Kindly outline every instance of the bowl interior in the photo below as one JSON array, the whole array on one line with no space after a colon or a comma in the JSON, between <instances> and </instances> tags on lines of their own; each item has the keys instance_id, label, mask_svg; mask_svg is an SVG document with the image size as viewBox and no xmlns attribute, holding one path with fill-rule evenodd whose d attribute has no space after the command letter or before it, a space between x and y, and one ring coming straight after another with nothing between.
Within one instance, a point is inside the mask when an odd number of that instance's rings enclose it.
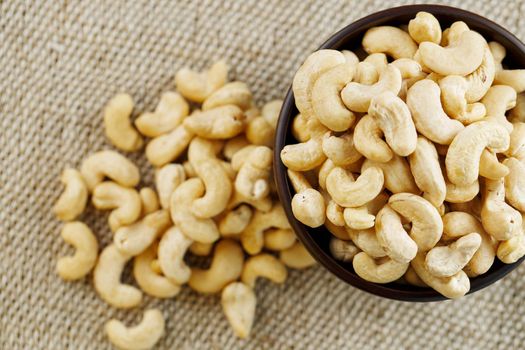
<instances>
[{"instance_id":1,"label":"bowl interior","mask_svg":"<svg viewBox=\"0 0 525 350\"><path fill-rule=\"evenodd\" d=\"M442 295L429 288L420 288L395 282L381 285L368 282L357 276L353 270L351 263L346 263L335 260L329 252L328 246L331 235L324 227L313 229L306 226L295 219L291 210L291 199L294 193L286 174L286 168L280 159L280 152L286 144L298 143L291 134L291 121L298 112L295 106L293 94L290 88L285 99L281 112L276 133L275 158L275 177L280 198L292 227L300 239L315 259L322 265L341 279L356 287L376 295L389 298L408 301L429 301L446 300ZM319 48L341 49L357 50L361 45L361 40L366 30L374 26L387 25L397 26L408 23L419 11L426 11L432 13L439 21L443 29L449 27L454 21L464 21L472 29L480 33L489 41L498 41L508 50L503 64L510 68L520 68L525 67L525 46L513 35L502 27L487 19L473 13L452 7L436 5L412 5L394 8L375 13L351 24L335 34ZM507 265L502 263L497 259L491 269L484 275L471 279L470 294L493 283L507 274L522 262L523 258L516 263Z\"/></svg>"}]
</instances>

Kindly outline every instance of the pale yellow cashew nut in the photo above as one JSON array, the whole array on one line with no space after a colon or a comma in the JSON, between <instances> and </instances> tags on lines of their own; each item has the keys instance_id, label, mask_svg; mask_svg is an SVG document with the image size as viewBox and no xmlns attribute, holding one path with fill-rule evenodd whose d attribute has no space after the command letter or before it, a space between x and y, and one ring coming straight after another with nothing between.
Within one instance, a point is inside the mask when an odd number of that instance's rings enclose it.
<instances>
[{"instance_id":1,"label":"pale yellow cashew nut","mask_svg":"<svg viewBox=\"0 0 525 350\"><path fill-rule=\"evenodd\" d=\"M408 28L409 33L412 38L415 42L419 44L426 41L435 43L440 45L442 34L441 27L438 20L431 14L427 12L418 12L415 18L409 21Z\"/></svg>"},{"instance_id":2,"label":"pale yellow cashew nut","mask_svg":"<svg viewBox=\"0 0 525 350\"><path fill-rule=\"evenodd\" d=\"M513 123L520 122L525 122L525 93L521 93L517 95L516 101L516 105L508 114L508 120Z\"/></svg>"},{"instance_id":3,"label":"pale yellow cashew nut","mask_svg":"<svg viewBox=\"0 0 525 350\"><path fill-rule=\"evenodd\" d=\"M355 256L361 251L358 247L356 247L352 241L348 241L339 239L334 237L332 237L329 244L329 248L330 252L334 258L339 261L346 262L351 262Z\"/></svg>"},{"instance_id":4,"label":"pale yellow cashew nut","mask_svg":"<svg viewBox=\"0 0 525 350\"><path fill-rule=\"evenodd\" d=\"M399 69L403 81L410 79L418 78L420 79L425 78L421 75L422 71L421 65L416 61L410 58L401 58L392 62L391 64Z\"/></svg>"},{"instance_id":5,"label":"pale yellow cashew nut","mask_svg":"<svg viewBox=\"0 0 525 350\"><path fill-rule=\"evenodd\" d=\"M379 212L376 217L375 228L377 239L379 243L389 257L395 261L401 263L408 263L416 256L418 249L416 242L412 239L403 227L402 220L400 216L387 203Z\"/></svg>"},{"instance_id":6,"label":"pale yellow cashew nut","mask_svg":"<svg viewBox=\"0 0 525 350\"><path fill-rule=\"evenodd\" d=\"M363 156L359 152L355 147L353 139L353 135L351 132L347 132L339 136L329 134L328 132L323 138L322 147L323 151L328 158L332 160L335 165L344 167L356 162Z\"/></svg>"},{"instance_id":7,"label":"pale yellow cashew nut","mask_svg":"<svg viewBox=\"0 0 525 350\"><path fill-rule=\"evenodd\" d=\"M228 236L237 235L241 233L247 226L251 220L253 213L251 207L245 204L243 204L225 214L219 222L218 228L221 236Z\"/></svg>"},{"instance_id":8,"label":"pale yellow cashew nut","mask_svg":"<svg viewBox=\"0 0 525 350\"><path fill-rule=\"evenodd\" d=\"M140 133L146 136L153 138L169 132L178 127L189 114L190 108L188 102L178 93L169 91L162 94L159 102L154 112L148 112L141 115L136 119L135 124Z\"/></svg>"},{"instance_id":9,"label":"pale yellow cashew nut","mask_svg":"<svg viewBox=\"0 0 525 350\"><path fill-rule=\"evenodd\" d=\"M514 157L518 159L523 159L525 156L525 123L519 122L513 122L513 130L510 136L510 144L508 150L504 152L506 156L510 157Z\"/></svg>"},{"instance_id":10,"label":"pale yellow cashew nut","mask_svg":"<svg viewBox=\"0 0 525 350\"><path fill-rule=\"evenodd\" d=\"M415 271L412 266L409 266L403 277L404 281L411 285L418 287L429 287L426 283L422 281Z\"/></svg>"},{"instance_id":11,"label":"pale yellow cashew nut","mask_svg":"<svg viewBox=\"0 0 525 350\"><path fill-rule=\"evenodd\" d=\"M188 68L183 68L178 71L175 76L175 83L179 92L186 98L194 102L201 103L205 101L210 95L224 85L227 81L228 67L225 61L219 60L210 67L209 69L202 72L196 72Z\"/></svg>"},{"instance_id":12,"label":"pale yellow cashew nut","mask_svg":"<svg viewBox=\"0 0 525 350\"><path fill-rule=\"evenodd\" d=\"M190 278L191 270L186 264L184 260L184 257L188 249L193 242L190 238L186 237L180 229L174 226L173 226L164 233L159 243L158 250L158 260L160 268L165 277L174 283L181 285L187 283Z\"/></svg>"},{"instance_id":13,"label":"pale yellow cashew nut","mask_svg":"<svg viewBox=\"0 0 525 350\"><path fill-rule=\"evenodd\" d=\"M148 187L143 187L139 192L139 196L141 200L142 208L141 216L147 215L160 209L159 199L156 192L152 188Z\"/></svg>"},{"instance_id":14,"label":"pale yellow cashew nut","mask_svg":"<svg viewBox=\"0 0 525 350\"><path fill-rule=\"evenodd\" d=\"M511 133L513 129L513 125L508 121L505 115L506 111L515 108L517 96L516 91L509 86L503 85L493 85L487 92L481 101L485 106L487 113L487 119L496 121L501 124Z\"/></svg>"},{"instance_id":15,"label":"pale yellow cashew nut","mask_svg":"<svg viewBox=\"0 0 525 350\"><path fill-rule=\"evenodd\" d=\"M254 149L242 165L237 174L234 185L237 192L244 196L254 200L258 200L269 195L270 191L270 179L273 157L273 153L271 149L265 146L259 146Z\"/></svg>"},{"instance_id":16,"label":"pale yellow cashew nut","mask_svg":"<svg viewBox=\"0 0 525 350\"><path fill-rule=\"evenodd\" d=\"M326 204L326 218L333 224L337 226L344 226L345 224L344 213L344 208L338 205L335 201L331 200Z\"/></svg>"},{"instance_id":17,"label":"pale yellow cashew nut","mask_svg":"<svg viewBox=\"0 0 525 350\"><path fill-rule=\"evenodd\" d=\"M466 185L458 185L451 183L446 177L446 192L445 201L452 203L463 203L471 201L472 199L476 197L480 190L479 181L476 179L473 183Z\"/></svg>"},{"instance_id":18,"label":"pale yellow cashew nut","mask_svg":"<svg viewBox=\"0 0 525 350\"><path fill-rule=\"evenodd\" d=\"M472 232L461 237L451 244L444 246L438 246L431 249L427 254L425 259L426 269L432 274L437 277L450 277L454 275L464 268L479 248L482 241L481 237L478 233Z\"/></svg>"},{"instance_id":19,"label":"pale yellow cashew nut","mask_svg":"<svg viewBox=\"0 0 525 350\"><path fill-rule=\"evenodd\" d=\"M252 102L252 95L247 85L243 82L235 81L226 84L214 92L203 102L202 107L203 112L217 107L228 105L235 105L244 110L250 109Z\"/></svg>"},{"instance_id":20,"label":"pale yellow cashew nut","mask_svg":"<svg viewBox=\"0 0 525 350\"><path fill-rule=\"evenodd\" d=\"M186 177L185 171L183 166L179 164L167 164L155 170L155 182L157 190L159 197L160 204L163 209L169 209L170 201L171 196L174 191L181 183L185 181Z\"/></svg>"},{"instance_id":21,"label":"pale yellow cashew nut","mask_svg":"<svg viewBox=\"0 0 525 350\"><path fill-rule=\"evenodd\" d=\"M489 48L494 59L494 62L496 71L502 70L503 69L502 65L502 61L503 61L506 55L506 50L504 46L499 43L495 41L492 41L488 43Z\"/></svg>"},{"instance_id":22,"label":"pale yellow cashew nut","mask_svg":"<svg viewBox=\"0 0 525 350\"><path fill-rule=\"evenodd\" d=\"M298 114L293 120L292 125L292 134L295 139L299 142L305 142L309 140L311 136L309 130L307 126L308 122L308 119L304 116L302 114Z\"/></svg>"},{"instance_id":23,"label":"pale yellow cashew nut","mask_svg":"<svg viewBox=\"0 0 525 350\"><path fill-rule=\"evenodd\" d=\"M53 208L53 212L60 220L67 221L73 220L81 214L82 214L86 206L88 195L88 190L81 173L77 169L67 168L62 173L60 180L65 186L63 191Z\"/></svg>"},{"instance_id":24,"label":"pale yellow cashew nut","mask_svg":"<svg viewBox=\"0 0 525 350\"><path fill-rule=\"evenodd\" d=\"M367 56L363 61L363 62L367 62L373 65L378 74L381 74L388 64L388 60L386 54L382 53L372 53Z\"/></svg>"},{"instance_id":25,"label":"pale yellow cashew nut","mask_svg":"<svg viewBox=\"0 0 525 350\"><path fill-rule=\"evenodd\" d=\"M223 289L221 296L221 303L224 313L236 336L242 339L247 338L250 334L255 316L256 298L255 294L252 288L240 282L232 282Z\"/></svg>"},{"instance_id":26,"label":"pale yellow cashew nut","mask_svg":"<svg viewBox=\"0 0 525 350\"><path fill-rule=\"evenodd\" d=\"M127 350L145 350L153 348L160 339L164 333L165 325L164 319L161 312L156 309L150 309L145 311L143 318L140 323L132 327L126 327L120 320L112 319L106 323L104 329L111 343L120 349Z\"/></svg>"},{"instance_id":27,"label":"pale yellow cashew nut","mask_svg":"<svg viewBox=\"0 0 525 350\"><path fill-rule=\"evenodd\" d=\"M284 264L278 259L272 255L267 253L263 253L251 257L246 260L241 276L241 281L245 284L252 288L255 288L257 278L263 277L275 283L280 284L284 283L287 277L287 270Z\"/></svg>"},{"instance_id":28,"label":"pale yellow cashew nut","mask_svg":"<svg viewBox=\"0 0 525 350\"><path fill-rule=\"evenodd\" d=\"M199 112L195 112L187 118L184 119L183 125L191 132L201 137L212 139L228 139L236 136L244 131L246 118L242 110L238 107L234 105L225 105Z\"/></svg>"},{"instance_id":29,"label":"pale yellow cashew nut","mask_svg":"<svg viewBox=\"0 0 525 350\"><path fill-rule=\"evenodd\" d=\"M131 96L127 94L118 94L109 101L104 110L104 121L105 135L115 147L128 152L136 151L142 147L143 141L139 133L133 127L130 121L130 117L134 106Z\"/></svg>"},{"instance_id":30,"label":"pale yellow cashew nut","mask_svg":"<svg viewBox=\"0 0 525 350\"><path fill-rule=\"evenodd\" d=\"M93 191L96 185L103 181L105 177L106 177L125 187L134 187L139 183L140 179L139 170L136 165L120 154L114 151L107 150L97 152L91 155L83 161L80 171L89 191Z\"/></svg>"},{"instance_id":31,"label":"pale yellow cashew nut","mask_svg":"<svg viewBox=\"0 0 525 350\"><path fill-rule=\"evenodd\" d=\"M363 61L358 63L356 67L356 71L354 76L353 81L364 85L371 85L376 83L379 79L379 74L376 69L372 63Z\"/></svg>"},{"instance_id":32,"label":"pale yellow cashew nut","mask_svg":"<svg viewBox=\"0 0 525 350\"><path fill-rule=\"evenodd\" d=\"M295 243L296 239L295 233L290 229L269 229L264 232L264 248L275 251L279 251L287 249L291 247Z\"/></svg>"},{"instance_id":33,"label":"pale yellow cashew nut","mask_svg":"<svg viewBox=\"0 0 525 350\"><path fill-rule=\"evenodd\" d=\"M441 89L441 99L444 111L450 116L464 124L467 125L480 120L484 118L486 114L486 107L481 103L467 104L466 94L468 87L467 81L464 77L453 75L442 78L439 82L439 85Z\"/></svg>"},{"instance_id":34,"label":"pale yellow cashew nut","mask_svg":"<svg viewBox=\"0 0 525 350\"><path fill-rule=\"evenodd\" d=\"M500 243L497 250L497 255L499 259L503 262L507 264L511 264L516 262L525 255L525 235L522 231L520 234Z\"/></svg>"},{"instance_id":35,"label":"pale yellow cashew nut","mask_svg":"<svg viewBox=\"0 0 525 350\"><path fill-rule=\"evenodd\" d=\"M288 267L295 269L305 269L312 266L316 264L316 261L298 240L294 245L287 249L279 251L279 259Z\"/></svg>"},{"instance_id":36,"label":"pale yellow cashew nut","mask_svg":"<svg viewBox=\"0 0 525 350\"><path fill-rule=\"evenodd\" d=\"M479 171L479 175L483 177L495 180L505 177L509 172L508 167L503 164L499 162L497 155L493 152L489 151L486 148L482 153L480 158Z\"/></svg>"},{"instance_id":37,"label":"pale yellow cashew nut","mask_svg":"<svg viewBox=\"0 0 525 350\"><path fill-rule=\"evenodd\" d=\"M65 242L73 246L76 249L74 255L62 257L57 261L56 269L59 276L65 280L76 280L84 277L92 270L96 263L98 252L98 243L96 237L88 226L81 222L80 221L66 223L61 230L61 235Z\"/></svg>"},{"instance_id":38,"label":"pale yellow cashew nut","mask_svg":"<svg viewBox=\"0 0 525 350\"><path fill-rule=\"evenodd\" d=\"M518 93L525 92L525 69L503 69L498 71L497 71L495 76L494 83L497 84L506 85L511 87Z\"/></svg>"},{"instance_id":39,"label":"pale yellow cashew nut","mask_svg":"<svg viewBox=\"0 0 525 350\"><path fill-rule=\"evenodd\" d=\"M358 64L359 63L359 59L357 55L352 51L348 50L341 50L341 52L344 56L345 57L345 61L348 63Z\"/></svg>"},{"instance_id":40,"label":"pale yellow cashew nut","mask_svg":"<svg viewBox=\"0 0 525 350\"><path fill-rule=\"evenodd\" d=\"M373 167L377 167L383 170L384 178L384 187L393 193L408 192L418 194L421 192L416 184L408 163L405 158L395 155L390 161L384 163L380 163L369 160L365 160L362 166L362 170L363 172L369 168Z\"/></svg>"},{"instance_id":41,"label":"pale yellow cashew nut","mask_svg":"<svg viewBox=\"0 0 525 350\"><path fill-rule=\"evenodd\" d=\"M507 201L515 208L522 212L525 212L525 164L521 162L515 158L508 158L504 160L503 164L507 166L509 170L509 174L504 178L505 190L505 196Z\"/></svg>"},{"instance_id":42,"label":"pale yellow cashew nut","mask_svg":"<svg viewBox=\"0 0 525 350\"><path fill-rule=\"evenodd\" d=\"M401 58L412 58L417 49L417 45L412 39L409 34L396 27L388 26L380 26L378 27L374 27L368 30L365 34L362 41L362 45L367 53L384 53L396 59Z\"/></svg>"},{"instance_id":43,"label":"pale yellow cashew nut","mask_svg":"<svg viewBox=\"0 0 525 350\"><path fill-rule=\"evenodd\" d=\"M194 133L189 130L182 124L171 131L154 138L147 145L145 151L146 157L151 164L157 167L160 167L178 158L187 148L194 136Z\"/></svg>"},{"instance_id":44,"label":"pale yellow cashew nut","mask_svg":"<svg viewBox=\"0 0 525 350\"><path fill-rule=\"evenodd\" d=\"M461 36L464 32L471 30L466 23L462 21L456 21L448 28L443 31L442 35L441 46L445 47L449 45L456 44L459 40Z\"/></svg>"},{"instance_id":45,"label":"pale yellow cashew nut","mask_svg":"<svg viewBox=\"0 0 525 350\"><path fill-rule=\"evenodd\" d=\"M387 257L384 257L376 260L368 255L364 252L360 252L354 256L352 263L354 270L358 276L365 280L370 282L383 284L392 282L402 277L405 273L409 265L408 263L403 263L397 262Z\"/></svg>"},{"instance_id":46,"label":"pale yellow cashew nut","mask_svg":"<svg viewBox=\"0 0 525 350\"><path fill-rule=\"evenodd\" d=\"M344 222L348 227L352 229L359 230L367 229L374 226L375 222L375 216L369 213L369 211L366 205L352 208L344 208L343 214Z\"/></svg>"},{"instance_id":47,"label":"pale yellow cashew nut","mask_svg":"<svg viewBox=\"0 0 525 350\"><path fill-rule=\"evenodd\" d=\"M288 177L293 187L296 192L292 199L291 205L294 216L302 223L310 227L318 227L324 224L325 220L325 202L323 197L320 192L312 188L310 184L303 174L288 169Z\"/></svg>"},{"instance_id":48,"label":"pale yellow cashew nut","mask_svg":"<svg viewBox=\"0 0 525 350\"><path fill-rule=\"evenodd\" d=\"M373 258L380 258L388 255L379 242L374 228L363 230L356 230L346 229L347 235L357 247L368 255ZM337 237L341 239L345 239L345 237Z\"/></svg>"},{"instance_id":49,"label":"pale yellow cashew nut","mask_svg":"<svg viewBox=\"0 0 525 350\"><path fill-rule=\"evenodd\" d=\"M198 256L209 256L211 253L213 249L214 245L213 243L207 243L193 242L188 249L189 250L191 254Z\"/></svg>"},{"instance_id":50,"label":"pale yellow cashew nut","mask_svg":"<svg viewBox=\"0 0 525 350\"><path fill-rule=\"evenodd\" d=\"M483 59L481 64L474 72L470 74L465 77L468 85L465 95L465 97L468 103L474 103L480 100L487 92L492 85L493 81L494 81L496 69L495 68L494 58L489 48L486 46L484 53Z\"/></svg>"},{"instance_id":51,"label":"pale yellow cashew nut","mask_svg":"<svg viewBox=\"0 0 525 350\"><path fill-rule=\"evenodd\" d=\"M336 203L344 207L358 207L366 204L378 195L383 190L384 178L383 172L380 167L372 166L363 171L359 177L354 181L352 174L343 168L337 167L331 171L326 180L326 187L328 192Z\"/></svg>"},{"instance_id":52,"label":"pale yellow cashew nut","mask_svg":"<svg viewBox=\"0 0 525 350\"><path fill-rule=\"evenodd\" d=\"M246 139L245 135L239 135L235 137L226 141L223 148L222 153L224 157L227 161L231 161L233 157L237 152L250 144L250 142Z\"/></svg>"},{"instance_id":53,"label":"pale yellow cashew nut","mask_svg":"<svg viewBox=\"0 0 525 350\"><path fill-rule=\"evenodd\" d=\"M389 146L383 139L383 132L376 121L370 115L365 115L358 122L354 129L353 140L355 149L368 159L376 162L383 163L390 161L393 157L393 153Z\"/></svg>"}]
</instances>

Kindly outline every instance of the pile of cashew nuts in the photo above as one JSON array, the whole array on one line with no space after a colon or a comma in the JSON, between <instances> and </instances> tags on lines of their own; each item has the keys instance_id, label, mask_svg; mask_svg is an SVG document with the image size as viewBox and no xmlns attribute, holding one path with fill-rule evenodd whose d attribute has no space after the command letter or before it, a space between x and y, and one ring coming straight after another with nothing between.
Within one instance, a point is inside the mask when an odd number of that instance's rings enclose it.
<instances>
[{"instance_id":1,"label":"pile of cashew nuts","mask_svg":"<svg viewBox=\"0 0 525 350\"><path fill-rule=\"evenodd\" d=\"M280 284L287 279L287 267L301 269L312 266L315 262L295 237L281 205L276 199L272 176L273 142L281 101L270 101L260 111L252 101L252 95L246 84L238 81L228 82L228 66L220 60L202 73L183 68L175 76L177 92L169 91L162 95L155 111L141 114L132 124L134 103L130 95L119 94L112 98L104 109L104 124L106 137L117 149L127 152L138 151L145 147L145 156L155 168L155 188L142 186L138 167L116 150L104 150L94 153L82 162L79 170L71 168L64 170L61 180L66 187L54 207L55 215L65 223L61 232L63 239L76 249L74 255L59 258L56 271L65 280L79 280L93 271L93 284L100 297L111 306L124 309L138 307L143 299L143 293L159 298L171 298L177 295L185 283L194 291L204 294L220 293L223 310L235 334L243 339L249 335L255 317L256 299L254 289L259 276ZM155 345L164 332L164 317L159 309L146 310L140 324L129 328L117 320L107 321L105 330L111 342L121 349L147 349ZM113 234L113 242L102 249L100 255L96 236L87 225L78 220L90 198L95 209L111 211L107 221ZM211 256L209 269L190 267L185 257L187 252L197 256ZM126 264L133 260L133 275L138 287L121 282L121 275ZM189 102L202 105L191 111Z\"/></svg>"},{"instance_id":2,"label":"pile of cashew nuts","mask_svg":"<svg viewBox=\"0 0 525 350\"><path fill-rule=\"evenodd\" d=\"M504 263L513 263L525 255L524 213L525 205L525 69L504 69L505 48L497 42L489 42L462 22L456 22L443 31L437 19L430 13L420 12L404 27L381 26L368 29L362 40L362 47L355 51L320 50L310 55L298 70L293 81L293 92L299 114L293 119L292 132L298 143L284 146L280 157L288 169L288 178L295 191L291 204L295 218L309 227L325 226L331 233L330 250L335 259L351 263L356 273L365 280L376 283L400 282L433 289L449 298L460 298L470 290L470 278L485 274L491 267L496 257Z\"/></svg>"}]
</instances>

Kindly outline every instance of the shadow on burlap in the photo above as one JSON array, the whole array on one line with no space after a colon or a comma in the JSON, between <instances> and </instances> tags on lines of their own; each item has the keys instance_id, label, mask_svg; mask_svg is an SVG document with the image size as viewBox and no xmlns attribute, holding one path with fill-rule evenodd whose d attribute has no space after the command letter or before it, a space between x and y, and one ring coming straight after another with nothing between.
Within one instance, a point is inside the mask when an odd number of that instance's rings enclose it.
<instances>
[{"instance_id":1,"label":"shadow on burlap","mask_svg":"<svg viewBox=\"0 0 525 350\"><path fill-rule=\"evenodd\" d=\"M64 283L54 273L56 258L72 251L59 237L60 223L53 218L50 209L61 191L58 176L65 166L78 166L83 158L94 151L110 147L104 139L101 123L101 107L115 92L126 91L133 95L139 111L153 108L162 92L173 87L173 73L185 64L201 69L217 57L225 57L233 67L231 77L248 82L259 103L283 96L299 63L333 32L350 22L386 6L384 1L179 1L143 1L125 2L118 1L54 1L29 3L0 1L0 263L0 349L109 349L110 345L103 335L103 323L113 316L130 323L139 321L145 307L160 307L167 319L166 335L159 344L159 349L469 349L519 349L525 347L523 312L525 299L524 266L490 288L458 301L427 304L412 304L381 299L361 292L341 282L320 267L303 272L292 272L285 286L276 286L263 280L258 283L257 294L259 299L253 337L244 341L234 338L222 314L217 297L198 296L187 288L174 300L146 299L141 309L120 312L109 307L96 296L90 277L78 283ZM524 6L522 1L467 1L446 1L487 16L525 39ZM111 239L103 216L96 218L91 209L82 218L94 229L104 245ZM134 158L143 169L144 184L151 184L151 173L144 158ZM391 1L390 6L411 1Z\"/></svg>"}]
</instances>

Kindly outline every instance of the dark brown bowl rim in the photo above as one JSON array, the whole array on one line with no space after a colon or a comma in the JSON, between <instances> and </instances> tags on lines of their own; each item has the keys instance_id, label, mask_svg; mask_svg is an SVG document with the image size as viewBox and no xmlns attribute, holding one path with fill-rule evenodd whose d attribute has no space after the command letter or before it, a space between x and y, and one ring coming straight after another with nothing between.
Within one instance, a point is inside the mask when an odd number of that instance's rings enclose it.
<instances>
[{"instance_id":1,"label":"dark brown bowl rim","mask_svg":"<svg viewBox=\"0 0 525 350\"><path fill-rule=\"evenodd\" d=\"M448 299L430 288L407 287L394 283L384 285L367 282L356 275L353 271L346 268L326 251L321 248L308 232L310 228L297 221L293 215L291 208L292 194L285 167L280 158L280 152L285 145L291 119L295 114L295 103L291 86L286 95L280 114L277 127L274 151L274 173L279 197L293 229L300 240L315 259L319 263L342 280L351 285L374 295L397 300L416 302L441 301ZM342 48L346 37L352 33L365 27L380 25L395 21L399 17L409 15L413 16L420 11L427 11L437 16L442 15L465 21L469 26L487 28L497 40L505 42L507 47L514 46L523 58L525 57L525 45L514 35L498 24L484 17L468 11L453 7L441 5L407 5L384 10L371 14L352 23L331 36L319 49ZM525 257L512 264L503 264L496 259L495 264L486 274L471 279L471 288L468 294L476 292L501 279L521 264Z\"/></svg>"}]
</instances>

